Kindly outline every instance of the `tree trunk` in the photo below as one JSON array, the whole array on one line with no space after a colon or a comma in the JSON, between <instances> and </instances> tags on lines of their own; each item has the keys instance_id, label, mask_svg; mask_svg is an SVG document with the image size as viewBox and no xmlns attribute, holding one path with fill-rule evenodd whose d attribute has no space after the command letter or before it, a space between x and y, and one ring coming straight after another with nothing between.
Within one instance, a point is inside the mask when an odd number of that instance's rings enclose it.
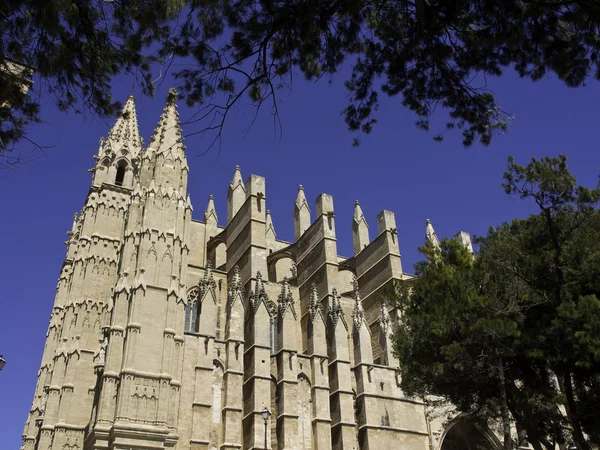
<instances>
[{"instance_id":1,"label":"tree trunk","mask_svg":"<svg viewBox=\"0 0 600 450\"><path fill-rule=\"evenodd\" d=\"M507 401L506 382L504 370L504 366L501 356L498 361L498 365L500 384L501 410L502 422L503 426L504 444L504 450L512 450L512 446L513 447L511 434L509 412Z\"/></svg>"},{"instance_id":2,"label":"tree trunk","mask_svg":"<svg viewBox=\"0 0 600 450\"><path fill-rule=\"evenodd\" d=\"M583 434L577 411L577 407L574 396L571 375L570 371L566 371L562 380L567 401L565 407L568 419L573 428L573 437L576 445L578 446L579 450L590 450L589 446Z\"/></svg>"}]
</instances>

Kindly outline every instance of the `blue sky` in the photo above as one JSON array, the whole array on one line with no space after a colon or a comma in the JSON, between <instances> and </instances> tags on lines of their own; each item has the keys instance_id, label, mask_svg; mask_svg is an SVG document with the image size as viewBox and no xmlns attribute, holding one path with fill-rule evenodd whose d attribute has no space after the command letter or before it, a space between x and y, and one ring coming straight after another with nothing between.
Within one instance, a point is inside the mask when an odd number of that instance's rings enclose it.
<instances>
[{"instance_id":1,"label":"blue sky","mask_svg":"<svg viewBox=\"0 0 600 450\"><path fill-rule=\"evenodd\" d=\"M586 89L567 89L551 76L534 84L509 73L491 85L505 108L516 116L507 133L496 138L489 147L462 148L459 132L450 133L442 144L432 141L432 134L414 128L415 117L401 106L399 98L383 101L373 135L363 137L361 147L351 147L353 135L348 132L340 114L346 98L341 76L333 84L304 82L298 77L291 93L281 93L279 104L284 134L275 137L271 118L266 109L247 136L243 135L251 117L243 106L232 115L226 126L220 154L215 150L201 156L209 142L197 136L186 139L190 175L188 187L196 219L202 219L209 194L214 194L220 225L226 221L226 192L236 164L240 164L244 180L252 173L267 177L267 206L271 210L278 239L293 240L293 207L298 185L303 184L313 212L316 196L323 191L334 196L339 254L352 256L351 223L354 201L359 200L370 226L370 238L376 237L376 214L383 209L395 211L404 270L411 273L413 264L420 259L416 248L423 244L426 217L431 219L440 237L453 235L460 230L483 235L489 226L535 212L529 203L505 195L500 185L508 156L513 154L519 163L525 164L533 156L567 154L569 167L582 185L596 185L599 171L598 132L600 128L600 84L592 80ZM0 353L9 361L0 375L0 441L3 449L19 449L22 430L32 398L57 281L66 248L64 242L75 212L81 209L90 185L93 160L101 136L105 136L113 122L57 112L50 104L43 104L43 117L50 123L33 128L29 137L42 145L52 146L31 163L0 173L2 215L0 234L2 241L0 268L3 290L0 305ZM144 98L135 90L140 131L147 143L164 105L165 94L173 81L167 78L154 99ZM115 89L115 95L124 101L130 92L132 80L126 78ZM181 120L189 118L192 112L180 104ZM184 135L198 130L194 124L184 126Z\"/></svg>"}]
</instances>

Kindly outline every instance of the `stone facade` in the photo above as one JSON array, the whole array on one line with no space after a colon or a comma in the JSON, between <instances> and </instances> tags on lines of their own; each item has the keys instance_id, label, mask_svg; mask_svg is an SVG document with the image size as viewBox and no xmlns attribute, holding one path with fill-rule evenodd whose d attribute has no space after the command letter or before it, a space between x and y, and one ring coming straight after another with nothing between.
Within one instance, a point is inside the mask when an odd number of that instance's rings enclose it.
<instances>
[{"instance_id":1,"label":"stone facade","mask_svg":"<svg viewBox=\"0 0 600 450\"><path fill-rule=\"evenodd\" d=\"M338 256L336 244L336 220L332 195L322 194L316 200L314 217L301 185L294 208L295 243L278 240L268 208L265 178L253 174L244 182L238 166L229 187L227 225L219 225L212 195L201 221L192 218L192 205L187 190L188 169L174 94L170 91L163 114L147 148L142 149L133 98L128 98L124 110L106 139L100 141L91 188L82 211L75 216L58 285L33 402L23 433L23 450L141 449L226 450L267 448L333 450L400 448L414 450L438 449L443 423L432 430L422 401L405 397L399 386L399 375L390 342L397 313L382 305L379 293L395 279L409 278L402 270L394 213L383 210L377 217L377 236L370 242L369 227L357 201L352 225L355 256L348 258ZM266 407L272 414L266 423L261 414ZM436 236L428 222L427 236Z\"/></svg>"}]
</instances>

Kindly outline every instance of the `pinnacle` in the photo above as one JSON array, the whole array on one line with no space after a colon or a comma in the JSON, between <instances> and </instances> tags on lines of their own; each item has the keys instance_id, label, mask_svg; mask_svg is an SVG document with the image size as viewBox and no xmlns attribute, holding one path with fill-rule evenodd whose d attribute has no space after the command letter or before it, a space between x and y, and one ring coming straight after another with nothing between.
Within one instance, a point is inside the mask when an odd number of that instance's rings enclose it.
<instances>
[{"instance_id":1,"label":"pinnacle","mask_svg":"<svg viewBox=\"0 0 600 450\"><path fill-rule=\"evenodd\" d=\"M168 92L166 104L161 115L159 122L154 132L150 142L149 148L155 149L159 153L166 153L170 151L174 159L185 159L183 140L180 120L176 102L177 96L177 91L172 88Z\"/></svg>"},{"instance_id":2,"label":"pinnacle","mask_svg":"<svg viewBox=\"0 0 600 450\"><path fill-rule=\"evenodd\" d=\"M431 221L428 218L426 221L426 229L425 233L426 237L426 242L428 242L435 247L438 248L440 247L440 243Z\"/></svg>"},{"instance_id":3,"label":"pinnacle","mask_svg":"<svg viewBox=\"0 0 600 450\"><path fill-rule=\"evenodd\" d=\"M299 185L298 190L296 201L296 206L300 209L304 204L308 207L305 194L304 189L302 185Z\"/></svg>"},{"instance_id":4,"label":"pinnacle","mask_svg":"<svg viewBox=\"0 0 600 450\"><path fill-rule=\"evenodd\" d=\"M272 229L274 235L275 233L275 231L272 218L270 211L271 210L267 210L266 213L266 229L268 230L269 228Z\"/></svg>"},{"instance_id":5,"label":"pinnacle","mask_svg":"<svg viewBox=\"0 0 600 450\"><path fill-rule=\"evenodd\" d=\"M214 201L214 198L212 194L209 197L207 208L205 212L205 221L206 221L212 216L214 216L214 222L218 222Z\"/></svg>"},{"instance_id":6,"label":"pinnacle","mask_svg":"<svg viewBox=\"0 0 600 450\"><path fill-rule=\"evenodd\" d=\"M237 165L236 164L234 174L232 180L230 184L232 189L234 189L239 185L243 186L243 182L240 167L241 166Z\"/></svg>"},{"instance_id":7,"label":"pinnacle","mask_svg":"<svg viewBox=\"0 0 600 450\"><path fill-rule=\"evenodd\" d=\"M105 144L110 144L111 149L115 152L123 148L129 149L132 154L129 157L135 156L139 151L141 146L141 142L139 133L135 103L133 95L130 95L127 99L123 108L108 135L108 138L103 142L101 142L101 148L105 148Z\"/></svg>"},{"instance_id":8,"label":"pinnacle","mask_svg":"<svg viewBox=\"0 0 600 450\"><path fill-rule=\"evenodd\" d=\"M358 200L356 200L355 203L353 219L355 222L359 223L362 221L366 222L362 209Z\"/></svg>"}]
</instances>

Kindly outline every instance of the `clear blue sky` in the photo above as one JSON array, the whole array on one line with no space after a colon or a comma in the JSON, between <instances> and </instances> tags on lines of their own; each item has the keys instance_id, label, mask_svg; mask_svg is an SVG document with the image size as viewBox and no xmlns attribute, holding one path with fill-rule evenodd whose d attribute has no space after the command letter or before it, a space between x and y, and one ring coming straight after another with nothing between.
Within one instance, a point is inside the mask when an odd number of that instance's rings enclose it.
<instances>
[{"instance_id":1,"label":"clear blue sky","mask_svg":"<svg viewBox=\"0 0 600 450\"><path fill-rule=\"evenodd\" d=\"M266 110L247 136L243 136L250 117L242 106L227 124L220 154L214 151L200 157L208 142L197 136L186 139L190 175L188 188L194 208L194 218L202 219L209 194L214 194L220 225L226 221L226 192L236 164L240 164L244 180L252 173L267 177L266 198L279 239L293 240L293 207L298 185L303 183L314 216L314 201L321 191L334 196L339 254L352 256L351 223L354 201L358 198L369 223L371 239L376 236L376 214L383 209L395 211L404 269L408 273L419 258L417 247L423 244L426 217L431 219L440 237L453 235L460 230L483 235L489 226L535 211L527 202L505 196L500 184L509 154L524 164L533 156L567 154L570 168L583 185L596 185L599 171L600 83L593 81L585 89L569 90L551 77L533 84L510 74L491 85L505 108L516 116L507 134L497 137L490 147L462 148L459 133L451 133L442 144L432 141L432 134L414 128L415 117L401 106L399 99L385 100L373 134L362 139L362 145L355 149L340 112L346 99L342 83L312 85L297 78L291 94L281 93L280 109L284 132L280 140L274 136L271 118ZM0 264L3 291L0 302L0 352L8 361L0 375L0 448L17 450L34 389L59 272L65 253L66 232L70 229L73 213L81 209L90 185L93 160L101 136L105 136L113 122L60 113L46 103L42 112L49 124L33 128L30 138L43 145L56 145L32 162L11 171L0 171L2 246ZM154 99L144 98L136 91L136 102L141 132L147 143L159 118L171 80L167 79ZM114 92L123 102L130 92L132 81L127 78ZM182 103L179 110L183 121L192 114ZM184 126L184 135L196 131L195 125Z\"/></svg>"}]
</instances>

